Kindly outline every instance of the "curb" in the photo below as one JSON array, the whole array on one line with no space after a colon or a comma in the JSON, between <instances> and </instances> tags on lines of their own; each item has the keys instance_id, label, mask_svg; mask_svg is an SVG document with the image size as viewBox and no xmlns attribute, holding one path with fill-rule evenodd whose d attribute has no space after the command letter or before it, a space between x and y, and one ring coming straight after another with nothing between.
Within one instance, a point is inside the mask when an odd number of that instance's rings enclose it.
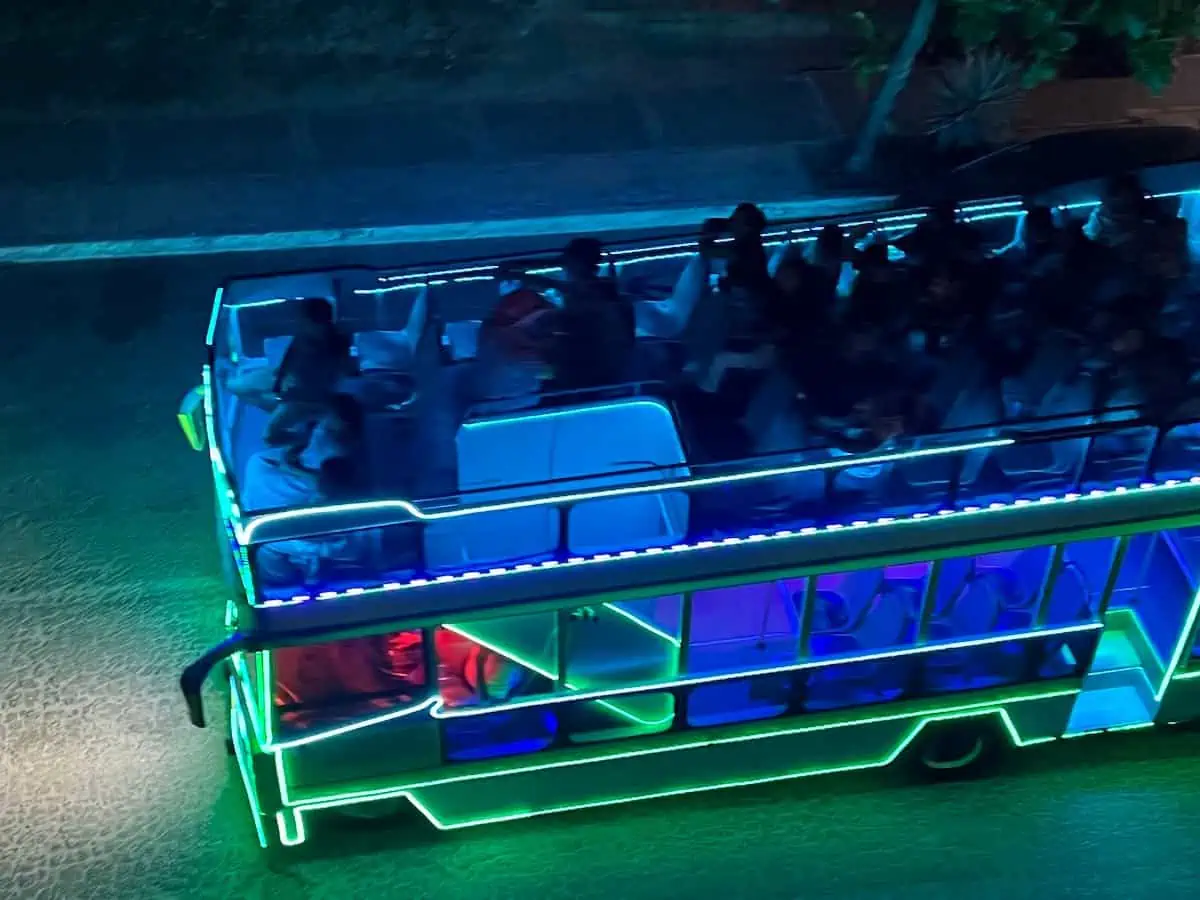
<instances>
[{"instance_id":1,"label":"curb","mask_svg":"<svg viewBox=\"0 0 1200 900\"><path fill-rule=\"evenodd\" d=\"M698 228L705 219L729 215L729 206L695 207L596 214L361 228L123 240L0 246L0 264L47 264L88 261L364 247L400 244L425 244L629 232ZM780 221L828 217L886 209L895 198L889 195L852 195L846 196L767 202L760 204L771 220Z\"/></svg>"}]
</instances>

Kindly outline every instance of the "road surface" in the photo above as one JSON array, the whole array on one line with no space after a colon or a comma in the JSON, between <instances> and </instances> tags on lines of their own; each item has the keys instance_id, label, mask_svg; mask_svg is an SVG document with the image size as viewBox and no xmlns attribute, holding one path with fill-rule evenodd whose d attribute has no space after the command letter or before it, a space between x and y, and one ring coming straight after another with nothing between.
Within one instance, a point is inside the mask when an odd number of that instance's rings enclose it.
<instances>
[{"instance_id":1,"label":"road surface","mask_svg":"<svg viewBox=\"0 0 1200 900\"><path fill-rule=\"evenodd\" d=\"M613 900L865 898L1182 898L1195 896L1200 828L1200 735L1138 733L1073 741L1021 752L999 778L959 785L900 786L895 775L848 776L589 812L445 835L406 824L375 832L352 823L323 843L323 852L272 870L257 850L243 797L223 751L221 731L191 729L175 686L180 667L219 636L220 585L216 576L205 464L186 448L173 420L176 401L197 376L211 287L231 270L289 268L322 260L240 257L0 270L5 317L0 334L0 895L17 900L151 900L468 898L472 900ZM376 247L367 258L400 263L400 252ZM424 249L427 256L463 254L456 246Z\"/></svg>"}]
</instances>

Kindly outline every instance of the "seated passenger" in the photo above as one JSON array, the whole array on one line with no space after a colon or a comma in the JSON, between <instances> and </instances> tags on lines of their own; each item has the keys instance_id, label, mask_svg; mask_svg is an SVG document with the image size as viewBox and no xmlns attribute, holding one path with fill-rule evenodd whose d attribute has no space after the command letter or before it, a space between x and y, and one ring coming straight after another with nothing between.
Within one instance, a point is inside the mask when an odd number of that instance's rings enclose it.
<instances>
[{"instance_id":1,"label":"seated passenger","mask_svg":"<svg viewBox=\"0 0 1200 900\"><path fill-rule=\"evenodd\" d=\"M577 390L621 383L631 377L636 347L636 325L632 304L621 295L614 279L599 275L604 251L599 241L589 238L571 240L559 260L565 277L561 280L528 273L520 263L502 267L502 275L509 273L529 287L558 290L563 298L563 306L553 318L555 334L548 351L554 375L554 390Z\"/></svg>"},{"instance_id":2,"label":"seated passenger","mask_svg":"<svg viewBox=\"0 0 1200 900\"><path fill-rule=\"evenodd\" d=\"M348 394L339 393L332 397L324 413L314 427L308 444L299 455L300 466L317 473L325 461L334 458L343 458L352 462L358 472L365 472L365 442L366 418L363 408L357 399Z\"/></svg>"},{"instance_id":3,"label":"seated passenger","mask_svg":"<svg viewBox=\"0 0 1200 900\"><path fill-rule=\"evenodd\" d=\"M811 243L804 258L815 278L807 279L810 283L809 291L814 295L814 301L828 296L828 305L832 308L835 304L842 283L845 266L851 255L849 241L841 227L836 225L826 225L821 231L816 240Z\"/></svg>"},{"instance_id":4,"label":"seated passenger","mask_svg":"<svg viewBox=\"0 0 1200 900\"><path fill-rule=\"evenodd\" d=\"M557 311L557 307L536 290L526 286L522 286L517 289L504 292L499 302L483 322L481 328L480 340L493 341L504 348L509 358L530 360L541 359L546 352L545 339L545 329L539 327L540 323Z\"/></svg>"},{"instance_id":5,"label":"seated passenger","mask_svg":"<svg viewBox=\"0 0 1200 900\"><path fill-rule=\"evenodd\" d=\"M1144 315L1132 310L1123 313L1112 323L1107 351L1107 367L1098 371L1100 406L1123 405L1134 402L1143 406L1146 415L1153 420L1167 420L1193 397L1189 385L1194 368L1186 347L1182 342L1156 334L1147 323ZM1118 397L1121 401L1115 404L1112 399Z\"/></svg>"},{"instance_id":6,"label":"seated passenger","mask_svg":"<svg viewBox=\"0 0 1200 900\"><path fill-rule=\"evenodd\" d=\"M930 266L940 261L952 260L962 262L976 261L982 257L983 242L981 235L967 223L959 221L957 203L946 199L932 206L928 213L912 231L896 239L892 244L902 251L911 263L920 267Z\"/></svg>"},{"instance_id":7,"label":"seated passenger","mask_svg":"<svg viewBox=\"0 0 1200 900\"><path fill-rule=\"evenodd\" d=\"M928 272L923 289L919 294L909 322L910 345L915 349L932 356L940 355L962 345L973 336L981 313L979 306L983 286L971 283L963 264L944 260L936 265Z\"/></svg>"},{"instance_id":8,"label":"seated passenger","mask_svg":"<svg viewBox=\"0 0 1200 900\"><path fill-rule=\"evenodd\" d=\"M734 211L730 218L709 220L705 224L701 239L701 253L707 260L722 259L726 261L725 273L718 282L720 289L733 295L736 301L754 306L762 304L774 288L769 271L769 258L763 243L763 235L767 222L765 214L754 204L742 203ZM717 243L717 239L727 233L732 239L727 243Z\"/></svg>"},{"instance_id":9,"label":"seated passenger","mask_svg":"<svg viewBox=\"0 0 1200 900\"><path fill-rule=\"evenodd\" d=\"M1003 252L1003 260L1011 267L1008 275L1022 281L1041 278L1062 267L1062 244L1051 208L1043 205L1030 205L1022 221L1020 240L1006 247Z\"/></svg>"},{"instance_id":10,"label":"seated passenger","mask_svg":"<svg viewBox=\"0 0 1200 900\"><path fill-rule=\"evenodd\" d=\"M904 320L910 312L913 288L907 270L890 262L886 244L871 243L855 255L855 267L858 273L850 293L845 316L847 320L868 324L892 335L898 334Z\"/></svg>"},{"instance_id":11,"label":"seated passenger","mask_svg":"<svg viewBox=\"0 0 1200 900\"><path fill-rule=\"evenodd\" d=\"M321 298L309 298L300 303L301 324L298 333L289 344L275 377L273 389L279 400L279 405L266 426L265 441L269 446L286 446L291 454L297 454L306 446L312 430L325 411L342 378L355 374L356 366L351 351L351 341L334 324L332 304Z\"/></svg>"},{"instance_id":12,"label":"seated passenger","mask_svg":"<svg viewBox=\"0 0 1200 900\"><path fill-rule=\"evenodd\" d=\"M777 290L769 310L771 329L778 343L796 348L826 339L833 324L836 307L836 282L831 284L828 271L800 259L787 259L776 273Z\"/></svg>"},{"instance_id":13,"label":"seated passenger","mask_svg":"<svg viewBox=\"0 0 1200 900\"><path fill-rule=\"evenodd\" d=\"M1095 209L1086 227L1088 237L1116 251L1129 263L1136 264L1139 250L1145 239L1148 227L1160 218L1156 204L1148 197L1138 177L1132 173L1125 173L1109 179L1105 186L1101 202Z\"/></svg>"},{"instance_id":14,"label":"seated passenger","mask_svg":"<svg viewBox=\"0 0 1200 900\"><path fill-rule=\"evenodd\" d=\"M915 394L905 383L902 368L884 357L884 337L882 332L865 325L851 325L844 336L822 352L817 350L794 362L809 430L815 434L822 434L836 448L850 452L866 452L896 437L905 430L903 403L898 402L899 396Z\"/></svg>"},{"instance_id":15,"label":"seated passenger","mask_svg":"<svg viewBox=\"0 0 1200 900\"><path fill-rule=\"evenodd\" d=\"M292 454L274 447L254 455L248 462L242 486L243 507L248 511L260 512L285 509L300 509L349 501L361 496L362 474L352 459L342 456L333 456L322 460L316 472L303 468L290 459ZM351 532L327 537L274 542L259 546L255 552L256 569L268 584L311 585L318 580L324 564L357 563L364 559L375 536L364 532Z\"/></svg>"}]
</instances>

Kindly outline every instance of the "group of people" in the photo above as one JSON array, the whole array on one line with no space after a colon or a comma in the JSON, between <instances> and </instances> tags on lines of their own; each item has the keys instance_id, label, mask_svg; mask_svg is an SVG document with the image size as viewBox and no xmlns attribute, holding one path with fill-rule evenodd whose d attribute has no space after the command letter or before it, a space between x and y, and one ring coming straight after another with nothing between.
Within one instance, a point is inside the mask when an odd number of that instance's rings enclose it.
<instances>
[{"instance_id":1,"label":"group of people","mask_svg":"<svg viewBox=\"0 0 1200 900\"><path fill-rule=\"evenodd\" d=\"M804 433L849 451L868 450L900 435L936 431L947 413L932 386L963 361L980 370L995 402L989 422L1038 416L1046 385L1026 376L1038 359L1055 358L1059 380L1087 379L1090 409L1136 404L1154 416L1174 416L1192 400L1191 379L1200 342L1194 310L1186 220L1161 202L1148 197L1136 177L1125 174L1108 182L1102 202L1087 220L1065 219L1045 205L1027 204L1018 240L990 250L981 231L961 219L953 202L938 203L914 229L893 240L880 233L852 234L833 224L822 229L813 241L773 255L763 243L767 217L754 204L740 204L730 218L705 222L698 257L713 287L704 300L719 311L696 326L709 332L700 342L683 335L693 350L677 372L655 373L680 386L689 409L703 408L706 397L749 396L744 388L773 372L789 379ZM615 278L600 271L604 249L594 240L572 242L563 258L563 278L527 277L500 304L487 327L511 346L539 333L518 350L544 361L552 384L574 388L616 383L648 372L635 364L634 299L623 295ZM543 290L558 290L561 308L544 299Z\"/></svg>"},{"instance_id":2,"label":"group of people","mask_svg":"<svg viewBox=\"0 0 1200 900\"><path fill-rule=\"evenodd\" d=\"M1049 357L1059 381L1087 381L1090 409L1137 404L1150 416L1177 417L1194 400L1191 381L1200 352L1200 320L1195 315L1186 220L1145 193L1136 177L1113 178L1089 220L1065 220L1048 207L1028 204L1017 238L1001 249L989 249L984 235L949 202L935 205L915 228L897 238L827 226L808 242L773 251L764 244L767 217L753 204L738 205L730 218L705 222L695 263L702 267L708 316L696 311L680 342L683 355L646 360L655 343L637 341L638 301L605 264L605 248L594 238L573 239L557 259L504 264L498 272L502 296L480 328L478 369L495 373L488 358L538 370L536 395L601 388L639 379L666 380L686 413L727 426L766 378L786 381L789 407L805 443L820 442L844 452L867 452L905 434L929 433L948 426L945 396L934 385L956 382L960 370L982 371L981 383L993 402L986 423L1045 415L1041 402L1048 385L1027 374ZM264 434L268 450L253 459L242 486L247 509L268 509L333 501L364 492L364 408L343 386L356 372L356 360L327 300L310 298L299 305L301 325L274 376L275 407ZM743 450L758 451L751 435Z\"/></svg>"}]
</instances>

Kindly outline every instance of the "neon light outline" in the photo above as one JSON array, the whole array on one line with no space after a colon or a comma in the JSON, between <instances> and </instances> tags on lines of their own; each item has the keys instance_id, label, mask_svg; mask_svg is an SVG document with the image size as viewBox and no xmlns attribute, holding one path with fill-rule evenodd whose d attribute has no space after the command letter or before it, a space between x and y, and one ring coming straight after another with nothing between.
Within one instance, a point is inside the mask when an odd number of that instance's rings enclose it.
<instances>
[{"instance_id":1,"label":"neon light outline","mask_svg":"<svg viewBox=\"0 0 1200 900\"><path fill-rule=\"evenodd\" d=\"M629 696L773 675L873 662L1022 641L1104 630L1104 624L1098 621L1033 631L1018 632L890 649L851 656L836 656L813 658L782 665L679 677L665 682L649 682L633 686L582 691L576 694L558 693L528 700L509 701L488 707L451 708L437 705L431 710L431 717L443 719L464 718L525 708L538 707L617 696ZM462 635L475 640L470 634Z\"/></svg>"},{"instance_id":2,"label":"neon light outline","mask_svg":"<svg viewBox=\"0 0 1200 900\"><path fill-rule=\"evenodd\" d=\"M237 688L231 675L229 680L231 693L230 708L230 731L235 759L246 795L252 820L260 846L265 849L269 846L269 840L263 825L263 813L258 801L256 782L244 744L248 739L245 725L236 701Z\"/></svg>"},{"instance_id":3,"label":"neon light outline","mask_svg":"<svg viewBox=\"0 0 1200 900\"><path fill-rule=\"evenodd\" d=\"M911 526L954 517L1002 512L1028 506L1097 501L1132 493L1144 493L1196 488L1200 483L1200 476L1193 476L1187 480L1169 479L1160 483L1145 482L1135 488L1119 486L1109 489L1095 489L1084 493L1070 492L1061 496L1045 495L1037 499L1018 498L1010 503L995 502L984 506L969 504L960 509L942 509L934 513L915 513L908 516L884 516L874 520L856 520L848 524L836 523L821 527L809 526L793 530L784 529L771 533L757 533L744 537L726 537L670 546L597 554L589 557L575 556L565 559L492 567L485 571L471 571L452 575L448 574L353 588L340 592L334 591L296 595L289 599L268 599L254 605L260 608L278 608L313 601L324 601L353 596L415 589L435 585L570 567L588 566L618 560L672 553L681 553L756 542L800 539L824 533L891 526Z\"/></svg>"},{"instance_id":4,"label":"neon light outline","mask_svg":"<svg viewBox=\"0 0 1200 900\"><path fill-rule=\"evenodd\" d=\"M1104 630L1105 624L1097 621L1066 626L924 644L854 655L842 655L805 659L782 665L741 670L680 676L672 679L613 688L582 690L572 693L549 694L524 700L506 701L491 706L454 708L448 707L436 695L414 705L391 710L317 733L282 741L261 741L264 751L284 750L307 745L427 710L433 719L464 718L574 702L603 701L606 697L629 696L667 691L682 687L696 687L736 680L797 672L981 647L1016 641L1024 641ZM445 624L440 626L496 652L548 679L554 679L556 675L491 642L485 641L455 625ZM649 724L618 709L612 710L646 727L662 725L665 720ZM234 667L245 678L244 667Z\"/></svg>"},{"instance_id":5,"label":"neon light outline","mask_svg":"<svg viewBox=\"0 0 1200 900\"><path fill-rule=\"evenodd\" d=\"M647 748L578 760L560 761L520 767L497 773L478 773L409 784L399 788L337 794L319 799L293 802L285 796L288 816L294 824L296 838L281 832L281 840L302 843L305 838L302 813L377 800L406 797L438 830L449 830L555 813L714 790L882 767L895 761L927 725L942 721L998 715L1014 746L1023 747L1054 741L1056 736L1023 739L1005 707L988 701L949 707L924 714L899 714L863 718L858 720L805 726L715 739L703 739L676 746ZM768 737L781 737L853 726L909 719L917 720L898 745L878 760L841 766L828 766L759 779L745 779L561 807L528 811L515 816L487 817L453 826L441 822L413 797L412 792L428 787L591 764L732 743L744 743ZM1078 688L1011 698L1005 703L1017 703L1077 695ZM283 810L276 815L278 824L283 825L286 817ZM283 777L279 753L276 767Z\"/></svg>"},{"instance_id":6,"label":"neon light outline","mask_svg":"<svg viewBox=\"0 0 1200 900\"><path fill-rule=\"evenodd\" d=\"M504 777L509 774L587 764L628 756L638 756L683 750L713 742L701 740L683 745L667 747L654 747L580 760L570 760L545 763L534 766L519 767L505 771L458 776L407 785L402 788L382 789L334 795L314 801L300 801L293 803L289 796L283 752L274 751L276 772L284 802L299 809L278 816L277 823L283 824L290 819L289 831L295 834L282 836L290 844L302 843L304 838L301 832L303 825L301 811L405 796L410 792L419 788L467 780ZM765 732L717 740L718 744L733 741L745 741L772 736L776 734L786 735L798 731L824 730L832 728L907 718L907 714L895 714L888 716L879 716L778 731ZM990 701L937 710L924 716L927 722L957 717L944 714L959 711L975 710L974 715L985 715L978 708L993 705ZM1081 693L1079 688L1022 697L1010 698L1007 702L1013 703ZM642 799L649 799L672 794L655 793L650 795L611 799L587 804L579 808L603 805L610 805ZM576 808L575 806L525 812L520 817L548 814ZM486 817L477 820L449 826L455 828L506 820ZM739 782L683 789L690 792L737 786ZM1056 735L1016 743L1021 746L1052 741ZM1145 726L1139 723L1131 726L1116 726L1095 731L1132 730ZM785 776L774 776L773 781L820 773L814 772L789 773ZM429 819L436 827L442 828L446 825L434 816ZM1082 737L1094 732L1082 732L1060 737ZM830 772L845 771L847 767L833 767ZM1002 708L994 711L1007 717L1007 711ZM410 797L410 801L420 810L420 803ZM852 764L850 768L861 767L861 764ZM1006 726L1013 734L1010 721ZM1140 626L1134 618L1134 626Z\"/></svg>"},{"instance_id":7,"label":"neon light outline","mask_svg":"<svg viewBox=\"0 0 1200 900\"><path fill-rule=\"evenodd\" d=\"M1188 645L1193 636L1197 621L1200 616L1200 589L1194 595L1191 605L1180 634L1176 642L1169 667L1164 672L1163 677L1154 695L1154 702L1160 704L1165 696L1171 682L1183 659L1189 649Z\"/></svg>"},{"instance_id":8,"label":"neon light outline","mask_svg":"<svg viewBox=\"0 0 1200 900\"><path fill-rule=\"evenodd\" d=\"M1007 447L1017 443L1013 438L998 438L978 442L847 457L711 476L686 477L629 485L471 506L442 511L427 512L414 502L404 499L364 501L283 511L256 516L240 527L239 543L250 544L257 528L269 523L345 513L400 510L422 522L437 522L485 514L666 492L679 489L711 487L791 475L856 468L895 462Z\"/></svg>"},{"instance_id":9,"label":"neon light outline","mask_svg":"<svg viewBox=\"0 0 1200 900\"><path fill-rule=\"evenodd\" d=\"M568 682L563 685L578 694L552 694L526 701L505 701L495 706L479 708L478 714L553 704L557 702L554 698L561 697L594 702L636 725L648 728L657 728L669 724L675 717L674 703L670 715L658 720L648 721L602 698L630 693L628 688L589 691L575 688ZM509 659L546 679L557 682L557 673L548 671L540 666L492 642L486 641L456 625L444 624L440 627L459 635ZM440 714L442 710L449 709L438 696L430 709L430 716L435 719L463 718L467 715ZM462 708L463 714L473 708ZM638 691L638 695L650 691Z\"/></svg>"}]
</instances>

